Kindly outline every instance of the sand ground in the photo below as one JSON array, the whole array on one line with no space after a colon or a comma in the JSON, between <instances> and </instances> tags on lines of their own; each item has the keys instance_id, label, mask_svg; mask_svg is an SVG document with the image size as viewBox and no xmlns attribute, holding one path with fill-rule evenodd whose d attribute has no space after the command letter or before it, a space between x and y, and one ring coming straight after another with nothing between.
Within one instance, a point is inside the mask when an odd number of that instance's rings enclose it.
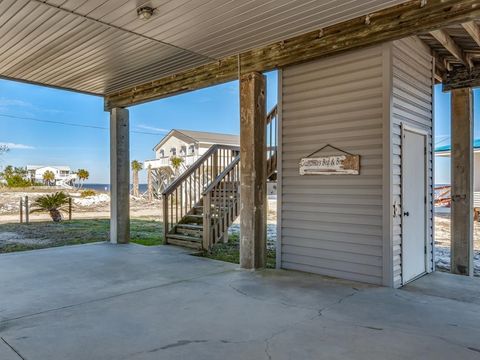
<instances>
[{"instance_id":1,"label":"sand ground","mask_svg":"<svg viewBox=\"0 0 480 360\"><path fill-rule=\"evenodd\" d=\"M110 198L108 193L98 192L95 196L82 198L80 191L65 191L73 198L73 219L94 219L109 218L110 214ZM19 222L19 210L20 198L28 196L31 204L37 197L46 193L50 193L59 190L42 188L32 189L20 191L0 189L0 223L4 223ZM162 215L162 206L161 201L157 200L150 202L145 198L141 197L131 197L130 206L130 214L132 218L141 218L155 220L161 219ZM435 215L435 241L437 246L442 247L450 247L450 214L445 213ZM274 238L274 225L276 222L277 212L275 200L269 200L268 218L269 228L269 236ZM480 250L480 223L476 222L474 226L474 246L476 250ZM30 221L47 221L51 219L48 214L38 213L30 214Z\"/></svg>"}]
</instances>

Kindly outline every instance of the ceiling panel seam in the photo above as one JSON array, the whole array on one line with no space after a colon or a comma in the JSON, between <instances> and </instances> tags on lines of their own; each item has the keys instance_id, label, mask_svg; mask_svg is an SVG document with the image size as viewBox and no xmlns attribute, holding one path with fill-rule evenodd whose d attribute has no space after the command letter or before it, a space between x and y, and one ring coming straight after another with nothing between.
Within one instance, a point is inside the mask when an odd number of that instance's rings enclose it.
<instances>
[{"instance_id":1,"label":"ceiling panel seam","mask_svg":"<svg viewBox=\"0 0 480 360\"><path fill-rule=\"evenodd\" d=\"M196 52L164 41L145 35L129 30L123 28L112 24L110 24L101 20L95 19L87 15L83 15L70 10L65 9L60 6L53 5L46 2L46 0L30 0L30 1L42 4L51 7L69 14L84 18L88 20L108 27L140 37L147 39L154 42L160 43L164 45L169 46L176 49L194 54L194 55L203 57L212 61L216 61L219 59L213 57Z\"/></svg>"}]
</instances>

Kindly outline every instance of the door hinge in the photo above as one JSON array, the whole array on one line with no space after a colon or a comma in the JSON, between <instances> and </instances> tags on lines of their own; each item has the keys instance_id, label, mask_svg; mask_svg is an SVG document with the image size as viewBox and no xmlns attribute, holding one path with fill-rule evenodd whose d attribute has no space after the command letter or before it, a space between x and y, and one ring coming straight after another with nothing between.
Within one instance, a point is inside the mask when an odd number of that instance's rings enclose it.
<instances>
[{"instance_id":1,"label":"door hinge","mask_svg":"<svg viewBox=\"0 0 480 360\"><path fill-rule=\"evenodd\" d=\"M424 246L424 254L427 254L427 246Z\"/></svg>"}]
</instances>

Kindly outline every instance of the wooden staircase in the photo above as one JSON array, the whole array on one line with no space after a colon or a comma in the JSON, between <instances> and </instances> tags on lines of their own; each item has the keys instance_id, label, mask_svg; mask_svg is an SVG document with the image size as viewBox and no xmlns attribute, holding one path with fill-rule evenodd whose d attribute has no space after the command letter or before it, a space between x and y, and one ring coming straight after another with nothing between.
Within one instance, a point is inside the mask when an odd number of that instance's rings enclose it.
<instances>
[{"instance_id":1,"label":"wooden staircase","mask_svg":"<svg viewBox=\"0 0 480 360\"><path fill-rule=\"evenodd\" d=\"M239 215L240 191L240 155L238 147L218 145L214 145L178 178L167 187L162 193L165 243L182 246L197 250L208 250L216 243L228 240L228 229ZM267 175L269 179L275 177L277 160L276 151L276 124L277 112L275 107L268 115L266 119L267 133Z\"/></svg>"}]
</instances>

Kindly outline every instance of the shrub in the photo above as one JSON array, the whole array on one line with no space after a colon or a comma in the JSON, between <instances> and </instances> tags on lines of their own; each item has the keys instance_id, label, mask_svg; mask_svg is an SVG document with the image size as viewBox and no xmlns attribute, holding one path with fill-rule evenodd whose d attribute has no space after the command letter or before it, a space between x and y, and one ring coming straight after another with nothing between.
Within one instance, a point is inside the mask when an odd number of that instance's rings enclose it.
<instances>
[{"instance_id":1,"label":"shrub","mask_svg":"<svg viewBox=\"0 0 480 360\"><path fill-rule=\"evenodd\" d=\"M62 216L60 211L64 210L64 208L68 205L69 201L68 195L63 192L59 192L49 195L44 195L37 198L33 204L36 208L32 209L30 213L39 212L48 212L54 222L58 222L62 221Z\"/></svg>"},{"instance_id":2,"label":"shrub","mask_svg":"<svg viewBox=\"0 0 480 360\"><path fill-rule=\"evenodd\" d=\"M26 178L27 172L25 168L18 167L14 167L10 165L5 167L4 171L0 173L0 177L6 182L7 186L15 188L20 187L26 187L31 186L31 181Z\"/></svg>"},{"instance_id":3,"label":"shrub","mask_svg":"<svg viewBox=\"0 0 480 360\"><path fill-rule=\"evenodd\" d=\"M11 175L13 176L7 178L6 180L7 184L8 187L15 188L27 187L31 186L31 181L24 178L20 175Z\"/></svg>"},{"instance_id":4,"label":"shrub","mask_svg":"<svg viewBox=\"0 0 480 360\"><path fill-rule=\"evenodd\" d=\"M82 191L80 195L83 198L93 196L97 195L96 194L96 192L94 190L88 189L83 191Z\"/></svg>"}]
</instances>

